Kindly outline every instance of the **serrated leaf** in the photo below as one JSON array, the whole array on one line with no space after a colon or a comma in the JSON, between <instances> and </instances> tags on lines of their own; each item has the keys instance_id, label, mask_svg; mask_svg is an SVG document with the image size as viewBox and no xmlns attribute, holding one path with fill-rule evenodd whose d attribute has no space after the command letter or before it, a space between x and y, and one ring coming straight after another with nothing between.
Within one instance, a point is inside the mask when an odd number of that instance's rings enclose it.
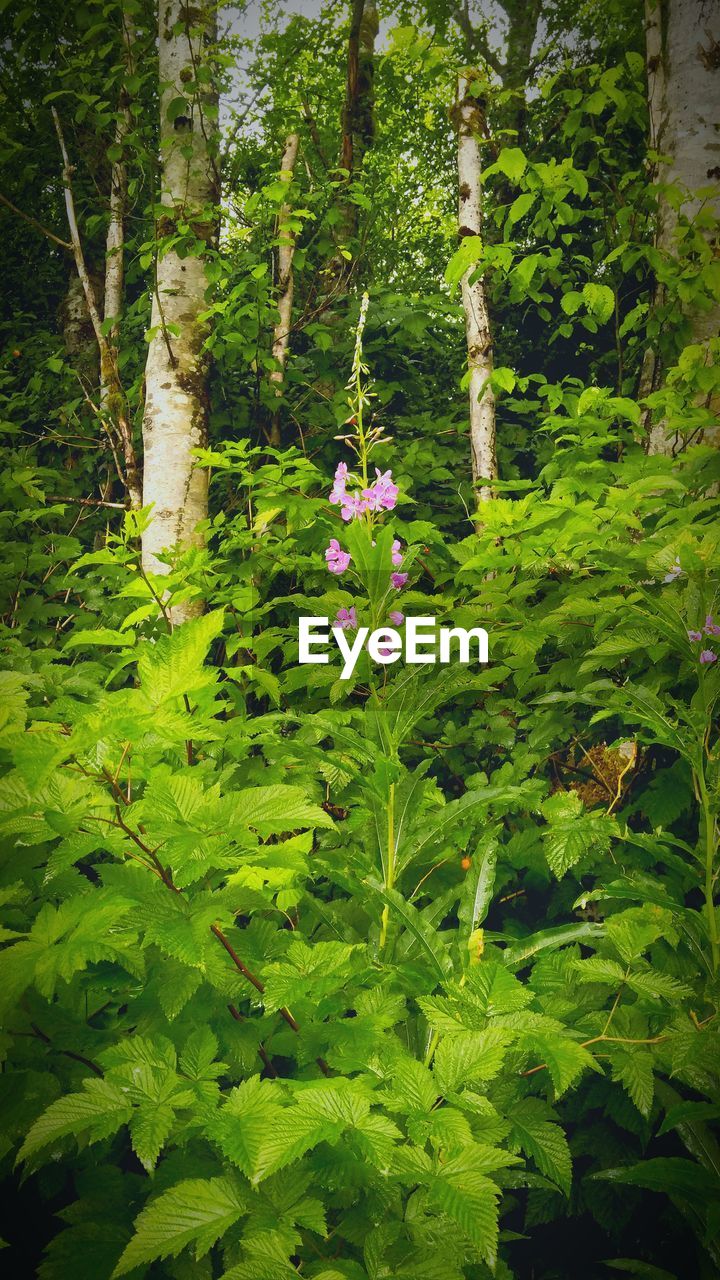
<instances>
[{"instance_id":1,"label":"serrated leaf","mask_svg":"<svg viewBox=\"0 0 720 1280\"><path fill-rule=\"evenodd\" d=\"M545 1118L543 1105L535 1099L527 1099L512 1108L510 1119L513 1127L507 1141L511 1150L521 1150L533 1159L539 1170L557 1184L566 1195L570 1194L572 1175L572 1163L567 1139L561 1127Z\"/></svg>"},{"instance_id":2,"label":"serrated leaf","mask_svg":"<svg viewBox=\"0 0 720 1280\"><path fill-rule=\"evenodd\" d=\"M649 1116L652 1106L654 1091L653 1059L650 1053L639 1048L629 1050L615 1049L611 1058L612 1078L621 1083L635 1105L642 1115Z\"/></svg>"},{"instance_id":3,"label":"serrated leaf","mask_svg":"<svg viewBox=\"0 0 720 1280\"><path fill-rule=\"evenodd\" d=\"M444 1172L433 1178L430 1187L430 1200L458 1225L466 1236L478 1250L482 1258L490 1268L494 1268L497 1256L498 1226L498 1205L499 1189L491 1180L479 1172L463 1169L460 1173Z\"/></svg>"},{"instance_id":4,"label":"serrated leaf","mask_svg":"<svg viewBox=\"0 0 720 1280\"><path fill-rule=\"evenodd\" d=\"M578 1043L560 1035L552 1036L531 1031L526 1038L533 1054L537 1059L536 1065L544 1065L551 1077L556 1097L560 1096L573 1084L586 1069L600 1070L590 1052Z\"/></svg>"},{"instance_id":5,"label":"serrated leaf","mask_svg":"<svg viewBox=\"0 0 720 1280\"><path fill-rule=\"evenodd\" d=\"M720 1178L711 1174L695 1162L678 1157L656 1157L628 1166L606 1169L586 1176L592 1179L641 1187L671 1196L675 1195L692 1203L697 1200L706 1203L716 1202L720 1193Z\"/></svg>"},{"instance_id":6,"label":"serrated leaf","mask_svg":"<svg viewBox=\"0 0 720 1280\"><path fill-rule=\"evenodd\" d=\"M114 1083L104 1079L90 1079L83 1082L83 1091L76 1093L71 1093L51 1104L33 1124L18 1153L18 1161L27 1160L62 1137L90 1133L94 1141L115 1131L130 1120L132 1109L126 1092Z\"/></svg>"},{"instance_id":7,"label":"serrated leaf","mask_svg":"<svg viewBox=\"0 0 720 1280\"><path fill-rule=\"evenodd\" d=\"M113 1278L124 1275L138 1267L179 1253L190 1244L195 1244L195 1258L201 1257L246 1212L247 1198L235 1180L229 1177L217 1177L208 1179L187 1179L159 1195L139 1215L135 1222L135 1234L124 1251L113 1273Z\"/></svg>"},{"instance_id":8,"label":"serrated leaf","mask_svg":"<svg viewBox=\"0 0 720 1280\"><path fill-rule=\"evenodd\" d=\"M602 324L606 323L613 314L615 307L615 296L612 289L605 285L589 282L583 286L583 298L591 314Z\"/></svg>"},{"instance_id":9,"label":"serrated leaf","mask_svg":"<svg viewBox=\"0 0 720 1280\"><path fill-rule=\"evenodd\" d=\"M464 1032L443 1038L437 1048L434 1060L434 1072L439 1092L445 1094L454 1092L463 1085L476 1081L492 1079L501 1068L509 1038L509 1034L496 1026L486 1030Z\"/></svg>"}]
</instances>

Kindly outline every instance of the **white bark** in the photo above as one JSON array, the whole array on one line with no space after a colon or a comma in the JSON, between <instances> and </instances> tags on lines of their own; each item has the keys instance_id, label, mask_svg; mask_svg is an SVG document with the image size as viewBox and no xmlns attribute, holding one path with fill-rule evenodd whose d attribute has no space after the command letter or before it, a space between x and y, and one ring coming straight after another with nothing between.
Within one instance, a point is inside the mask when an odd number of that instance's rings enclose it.
<instances>
[{"instance_id":1,"label":"white bark","mask_svg":"<svg viewBox=\"0 0 720 1280\"><path fill-rule=\"evenodd\" d=\"M294 288L293 260L295 249L295 234L290 224L292 212L290 204L286 202L281 207L277 221L278 245L277 255L278 271L277 276L279 320L274 327L272 354L277 364L270 374L269 380L274 387L276 396L282 396L292 319ZM281 165L280 180L286 183L289 188L293 178L299 143L299 134L293 133L287 137ZM273 419L270 442L275 445L280 444L280 415L276 412Z\"/></svg>"},{"instance_id":2,"label":"white bark","mask_svg":"<svg viewBox=\"0 0 720 1280\"><path fill-rule=\"evenodd\" d=\"M121 150L121 154L112 164L111 173L108 228L106 238L105 282L104 295L104 314L106 323L110 317L115 322L109 334L112 343L116 345L118 337L118 323L124 305L124 250L128 184L127 164L124 153L126 139L132 128L132 119L128 91L123 83L120 92L114 144ZM131 75L133 68L133 53L134 29L128 14L121 12L126 72Z\"/></svg>"},{"instance_id":3,"label":"white bark","mask_svg":"<svg viewBox=\"0 0 720 1280\"><path fill-rule=\"evenodd\" d=\"M493 355L489 313L483 277L471 284L472 268L463 277L461 283L468 355L470 432L472 474L478 502L485 501L493 497L493 490L486 482L497 478L495 407L495 397L489 381L493 368ZM471 78L466 72L459 77L457 114L458 124L458 170L459 186L458 227L460 236L482 235L482 163L477 137L482 125L477 100L470 92Z\"/></svg>"},{"instance_id":4,"label":"white bark","mask_svg":"<svg viewBox=\"0 0 720 1280\"><path fill-rule=\"evenodd\" d=\"M128 185L127 164L123 149L132 125L129 96L124 82L121 87L115 134L115 145L121 148L121 155L111 165L109 216L106 243L104 298L103 306L105 323L112 319L113 323L100 347L101 365L101 406L117 429L124 458L125 481L132 509L139 509L142 503L142 488L133 437L133 431L119 372L119 321L124 305L124 251ZM126 74L132 74L134 29L129 15L123 10L121 15Z\"/></svg>"},{"instance_id":5,"label":"white bark","mask_svg":"<svg viewBox=\"0 0 720 1280\"><path fill-rule=\"evenodd\" d=\"M658 174L659 183L678 186L683 194L679 210L660 195L657 246L670 253L676 252L676 233L680 216L691 221L704 208L720 219L720 4L715 0L646 0L646 26L651 145L669 159ZM689 317L693 342L705 343L720 333L720 304L707 311L696 310ZM652 426L647 447L650 453L672 453L677 442L669 437L662 422Z\"/></svg>"},{"instance_id":6,"label":"white bark","mask_svg":"<svg viewBox=\"0 0 720 1280\"><path fill-rule=\"evenodd\" d=\"M68 288L58 312L58 318L61 325L66 350L71 359L74 370L93 391L98 386L99 370L99 357L98 348L89 313L82 283L73 264L68 282Z\"/></svg>"},{"instance_id":7,"label":"white bark","mask_svg":"<svg viewBox=\"0 0 720 1280\"><path fill-rule=\"evenodd\" d=\"M104 332L95 286L87 268L76 215L72 182L73 167L70 161L59 116L54 105L51 110L63 160L63 180L67 218L78 277L83 288L87 309L95 335L100 355L101 383L103 390L104 404L119 438L125 460L124 481L131 507L139 509L141 502L138 473L131 428L128 420L125 399L118 375L116 354Z\"/></svg>"},{"instance_id":8,"label":"white bark","mask_svg":"<svg viewBox=\"0 0 720 1280\"><path fill-rule=\"evenodd\" d=\"M199 317L206 308L205 254L182 257L172 248L159 255L146 370L146 401L143 428L144 450L143 505L152 506L151 520L143 536L143 564L146 571L165 574L169 568L159 558L163 552L203 543L196 526L207 516L208 473L196 464L192 451L206 444L208 356L203 346L209 330ZM215 234L215 212L218 196L209 139L214 129L205 109L216 100L211 93L189 95L185 85L195 81L197 67L204 65L203 45L216 39L216 17L209 3L193 9L179 0L159 0L159 48L161 175L160 202L168 212L158 220L159 236L173 233L178 218L191 225L197 237L210 244ZM188 110L168 119L169 104L184 96ZM180 607L173 616L179 623L188 612Z\"/></svg>"}]
</instances>

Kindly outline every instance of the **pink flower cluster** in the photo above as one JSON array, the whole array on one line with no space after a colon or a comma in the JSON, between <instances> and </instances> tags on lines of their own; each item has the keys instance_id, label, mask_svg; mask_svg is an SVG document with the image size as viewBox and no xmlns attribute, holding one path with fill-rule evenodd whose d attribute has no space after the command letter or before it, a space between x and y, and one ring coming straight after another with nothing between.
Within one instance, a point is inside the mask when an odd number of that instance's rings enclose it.
<instances>
[{"instance_id":1,"label":"pink flower cluster","mask_svg":"<svg viewBox=\"0 0 720 1280\"><path fill-rule=\"evenodd\" d=\"M402 565L403 557L401 551L401 544L396 538L393 542L391 551L392 559L392 564L397 567ZM400 590L406 583L408 579L408 573L403 573L393 572L391 575L391 581L394 588Z\"/></svg>"},{"instance_id":2,"label":"pink flower cluster","mask_svg":"<svg viewBox=\"0 0 720 1280\"><path fill-rule=\"evenodd\" d=\"M345 630L356 630L358 625L355 606L351 606L349 609L345 608L339 609L336 615L336 625Z\"/></svg>"},{"instance_id":3,"label":"pink flower cluster","mask_svg":"<svg viewBox=\"0 0 720 1280\"><path fill-rule=\"evenodd\" d=\"M698 643L702 642L704 636L711 636L715 637L720 636L720 626L714 620L712 615L708 614L702 630L688 630L688 639L694 643ZM699 657L700 664L707 665L714 663L717 659L717 654L711 649L706 648L701 650Z\"/></svg>"},{"instance_id":4,"label":"pink flower cluster","mask_svg":"<svg viewBox=\"0 0 720 1280\"><path fill-rule=\"evenodd\" d=\"M376 480L368 487L364 488L358 493L349 493L347 489L348 468L346 463L340 462L337 467L329 499L333 505L340 505L342 519L347 522L367 512L393 510L397 502L398 486L393 483L391 469L383 473L376 467Z\"/></svg>"},{"instance_id":5,"label":"pink flower cluster","mask_svg":"<svg viewBox=\"0 0 720 1280\"><path fill-rule=\"evenodd\" d=\"M346 571L351 562L351 555L342 549L337 539L332 538L328 547L325 552L325 556L329 572L339 575Z\"/></svg>"}]
</instances>

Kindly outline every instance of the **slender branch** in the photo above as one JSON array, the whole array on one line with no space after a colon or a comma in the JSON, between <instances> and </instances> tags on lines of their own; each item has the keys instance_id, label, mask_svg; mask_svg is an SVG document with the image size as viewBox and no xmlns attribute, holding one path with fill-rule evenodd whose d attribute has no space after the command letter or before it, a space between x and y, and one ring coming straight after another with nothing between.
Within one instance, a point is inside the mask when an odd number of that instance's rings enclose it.
<instances>
[{"instance_id":1,"label":"slender branch","mask_svg":"<svg viewBox=\"0 0 720 1280\"><path fill-rule=\"evenodd\" d=\"M470 56L477 54L484 60L499 77L502 81L507 70L497 55L490 49L485 31L480 28L474 27L466 7L456 10L454 16L464 35L466 40Z\"/></svg>"},{"instance_id":2,"label":"slender branch","mask_svg":"<svg viewBox=\"0 0 720 1280\"><path fill-rule=\"evenodd\" d=\"M71 1059L80 1063L89 1069L96 1075L101 1078L105 1075L102 1070L98 1065L88 1058L72 1050L62 1049L56 1047L49 1036L38 1027L35 1023L30 1023L34 1037L45 1043L55 1051ZM27 1033L15 1033L18 1034L29 1034Z\"/></svg>"},{"instance_id":3,"label":"slender branch","mask_svg":"<svg viewBox=\"0 0 720 1280\"><path fill-rule=\"evenodd\" d=\"M87 507L97 507L117 509L122 510L126 509L126 503L108 501L97 499L76 497L57 495L47 495L48 502L71 503Z\"/></svg>"},{"instance_id":4,"label":"slender branch","mask_svg":"<svg viewBox=\"0 0 720 1280\"><path fill-rule=\"evenodd\" d=\"M179 894L183 892L173 882L171 872L163 867L157 855L157 851L150 848L145 842L123 819L118 806L116 809L116 819L98 818L120 828L151 861L152 865L142 862L148 869L153 871L172 892ZM226 951L235 966L247 981L262 995L265 990L264 984L245 964L219 926L213 923L209 929ZM294 1032L299 1035L301 1031L300 1026L287 1008L283 1007L277 1011ZM316 1061L324 1075L330 1075L330 1070L325 1060L318 1056ZM104 775L115 789L115 779L103 770Z\"/></svg>"},{"instance_id":5,"label":"slender branch","mask_svg":"<svg viewBox=\"0 0 720 1280\"><path fill-rule=\"evenodd\" d=\"M645 1038L631 1038L616 1036L612 1036L602 1033L578 1044L580 1048L586 1048L599 1043L638 1044L650 1045L663 1043L668 1040L669 1035L661 1035ZM548 1068L547 1063L542 1063L520 1073L524 1078Z\"/></svg>"},{"instance_id":6,"label":"slender branch","mask_svg":"<svg viewBox=\"0 0 720 1280\"><path fill-rule=\"evenodd\" d=\"M66 250L72 252L74 248L72 244L60 238L47 228L31 215L27 214L0 192L0 202L50 240Z\"/></svg>"},{"instance_id":7,"label":"slender branch","mask_svg":"<svg viewBox=\"0 0 720 1280\"><path fill-rule=\"evenodd\" d=\"M72 245L78 275L82 285L88 310L101 354L106 343L102 330L102 322L93 285L87 269L77 221L72 184L73 165L71 165L59 116L56 108L52 106L51 111L63 161L63 180L66 210Z\"/></svg>"},{"instance_id":8,"label":"slender branch","mask_svg":"<svg viewBox=\"0 0 720 1280\"><path fill-rule=\"evenodd\" d=\"M139 509L142 505L138 466L132 436L132 431L127 418L125 399L118 374L116 355L104 331L94 287L86 265L76 214L72 182L72 169L59 116L54 105L51 109L63 162L63 176L66 210L76 268L80 280L99 349L103 383L103 398L109 409L122 444L125 461L125 473L123 480L132 509Z\"/></svg>"},{"instance_id":9,"label":"slender branch","mask_svg":"<svg viewBox=\"0 0 720 1280\"><path fill-rule=\"evenodd\" d=\"M237 969L253 986L260 994L264 994L265 986L257 976L250 971L238 955L225 935L218 925L212 924L209 929L225 949ZM301 1029L296 1020L287 1008L281 1007L278 1011L288 1025L296 1034L300 1034ZM331 1071L323 1058L319 1057L315 1059L324 1075L329 1076Z\"/></svg>"},{"instance_id":10,"label":"slender branch","mask_svg":"<svg viewBox=\"0 0 720 1280\"><path fill-rule=\"evenodd\" d=\"M278 1074L273 1065L263 1045L259 1042L258 1047L258 1055L263 1063L269 1075L273 1078L278 1078ZM227 1006L231 1016L238 1022L243 1024L246 1020L232 1003Z\"/></svg>"}]
</instances>

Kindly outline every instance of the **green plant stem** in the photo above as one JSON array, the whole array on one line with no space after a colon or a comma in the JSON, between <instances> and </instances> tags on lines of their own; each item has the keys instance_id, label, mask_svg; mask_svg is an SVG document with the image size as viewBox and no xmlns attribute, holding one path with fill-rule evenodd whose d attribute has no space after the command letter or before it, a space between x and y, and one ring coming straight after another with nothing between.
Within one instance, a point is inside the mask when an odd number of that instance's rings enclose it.
<instances>
[{"instance_id":1,"label":"green plant stem","mask_svg":"<svg viewBox=\"0 0 720 1280\"><path fill-rule=\"evenodd\" d=\"M641 1045L651 1045L663 1043L669 1039L668 1035L659 1035L654 1037L640 1038L632 1038L607 1035L602 1033L580 1043L579 1047L586 1048L599 1043L611 1043ZM541 1063L520 1073L523 1077L530 1076L540 1071L547 1069L547 1063Z\"/></svg>"},{"instance_id":2,"label":"green plant stem","mask_svg":"<svg viewBox=\"0 0 720 1280\"><path fill-rule=\"evenodd\" d=\"M390 889L394 888L395 870L395 839L394 818L395 796L395 783L390 783L388 796L387 811L388 829L385 880L385 888ZM379 947L383 949L386 943L389 920L389 906L387 903L383 909Z\"/></svg>"},{"instance_id":3,"label":"green plant stem","mask_svg":"<svg viewBox=\"0 0 720 1280\"><path fill-rule=\"evenodd\" d=\"M717 973L720 962L720 946L714 900L714 867L716 847L715 842L715 826L703 770L699 770L696 777L702 812L702 824L705 838L704 861L705 870L704 893L708 924L708 932L711 950L713 973Z\"/></svg>"}]
</instances>

